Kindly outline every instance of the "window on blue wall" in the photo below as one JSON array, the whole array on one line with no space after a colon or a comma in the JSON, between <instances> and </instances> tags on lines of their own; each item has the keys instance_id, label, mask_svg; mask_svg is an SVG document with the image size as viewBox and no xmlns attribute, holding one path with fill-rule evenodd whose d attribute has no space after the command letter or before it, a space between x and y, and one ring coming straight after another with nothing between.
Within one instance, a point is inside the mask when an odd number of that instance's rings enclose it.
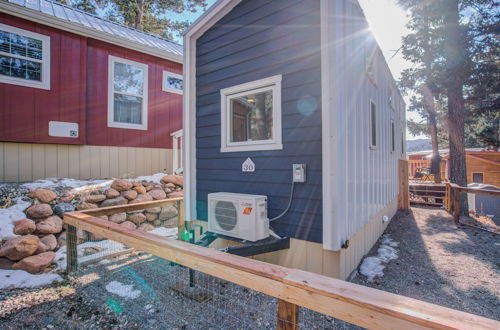
<instances>
[{"instance_id":1,"label":"window on blue wall","mask_svg":"<svg viewBox=\"0 0 500 330\"><path fill-rule=\"evenodd\" d=\"M50 89L50 37L48 36L17 28L0 23L0 82L5 83L36 88L46 89Z\"/></svg>"},{"instance_id":2,"label":"window on blue wall","mask_svg":"<svg viewBox=\"0 0 500 330\"><path fill-rule=\"evenodd\" d=\"M148 65L121 58L109 56L109 77L108 122L108 126L111 127L147 130L147 99Z\"/></svg>"},{"instance_id":3,"label":"window on blue wall","mask_svg":"<svg viewBox=\"0 0 500 330\"><path fill-rule=\"evenodd\" d=\"M370 147L371 149L375 149L377 145L377 135L376 114L376 104L372 101L370 101L369 118L369 129Z\"/></svg>"},{"instance_id":4,"label":"window on blue wall","mask_svg":"<svg viewBox=\"0 0 500 330\"><path fill-rule=\"evenodd\" d=\"M276 149L282 149L281 138L281 75L268 78L228 88L221 90L221 103L222 107L221 114L221 152L269 150Z\"/></svg>"}]
</instances>

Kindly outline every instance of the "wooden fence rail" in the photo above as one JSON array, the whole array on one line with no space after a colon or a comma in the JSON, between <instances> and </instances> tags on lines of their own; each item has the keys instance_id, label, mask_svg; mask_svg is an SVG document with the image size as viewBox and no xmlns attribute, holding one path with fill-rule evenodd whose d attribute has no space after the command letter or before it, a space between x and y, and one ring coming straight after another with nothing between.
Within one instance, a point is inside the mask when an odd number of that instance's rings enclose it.
<instances>
[{"instance_id":1,"label":"wooden fence rail","mask_svg":"<svg viewBox=\"0 0 500 330\"><path fill-rule=\"evenodd\" d=\"M448 212L454 211L453 212L454 221L457 222L459 221L460 213L460 204L459 193L467 193L476 194L494 197L500 197L500 191L485 189L475 188L463 187L453 183L446 183L446 203L445 207Z\"/></svg>"},{"instance_id":2,"label":"wooden fence rail","mask_svg":"<svg viewBox=\"0 0 500 330\"><path fill-rule=\"evenodd\" d=\"M364 327L374 329L500 329L500 322L413 299L366 287L335 279L300 270L288 268L234 255L172 239L135 229L127 228L95 216L148 208L173 203L165 200L79 212L66 213L63 221L71 227L87 231L190 268L268 295L278 299L278 317L297 326L298 305L320 313ZM278 328L284 328L284 324L278 323Z\"/></svg>"}]
</instances>

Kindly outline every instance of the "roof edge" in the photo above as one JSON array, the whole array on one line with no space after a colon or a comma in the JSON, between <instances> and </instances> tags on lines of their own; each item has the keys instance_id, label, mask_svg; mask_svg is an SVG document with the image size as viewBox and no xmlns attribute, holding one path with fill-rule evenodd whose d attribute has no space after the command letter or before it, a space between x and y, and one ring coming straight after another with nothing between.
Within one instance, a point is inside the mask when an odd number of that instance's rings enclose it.
<instances>
[{"instance_id":1,"label":"roof edge","mask_svg":"<svg viewBox=\"0 0 500 330\"><path fill-rule=\"evenodd\" d=\"M37 11L4 1L0 1L0 11L10 15L36 22L37 23L66 31L83 36L88 37L133 50L178 63L183 63L183 56L170 53L170 52L153 47L140 44L119 36L101 32L87 27L83 25L72 23L50 15L45 14Z\"/></svg>"},{"instance_id":2,"label":"roof edge","mask_svg":"<svg viewBox=\"0 0 500 330\"><path fill-rule=\"evenodd\" d=\"M217 22L220 18L226 14L243 0L218 0L206 11L197 19L194 21L184 33L184 37L189 39L193 37L197 38L203 34L207 30Z\"/></svg>"}]
</instances>

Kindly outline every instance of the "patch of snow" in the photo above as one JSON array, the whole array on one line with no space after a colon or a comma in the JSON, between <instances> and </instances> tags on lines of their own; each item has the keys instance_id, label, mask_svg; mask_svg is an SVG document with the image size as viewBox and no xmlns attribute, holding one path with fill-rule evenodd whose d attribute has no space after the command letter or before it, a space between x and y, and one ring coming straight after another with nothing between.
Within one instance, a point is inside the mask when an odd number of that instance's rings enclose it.
<instances>
[{"instance_id":1,"label":"patch of snow","mask_svg":"<svg viewBox=\"0 0 500 330\"><path fill-rule=\"evenodd\" d=\"M383 277L383 270L385 267L384 263L388 263L389 261L394 260L398 258L396 247L398 247L399 243L394 241L387 235L385 235L382 240L381 244L377 251L377 256L373 256L365 258L362 263L360 267L360 273L367 277L369 282L373 281L375 277Z\"/></svg>"},{"instance_id":2,"label":"patch of snow","mask_svg":"<svg viewBox=\"0 0 500 330\"><path fill-rule=\"evenodd\" d=\"M12 238L16 236L13 232L14 226L13 222L20 219L26 218L24 211L27 208L32 204L29 202L23 201L21 197L15 199L16 204L8 208L4 209L0 208L0 240L4 240Z\"/></svg>"},{"instance_id":3,"label":"patch of snow","mask_svg":"<svg viewBox=\"0 0 500 330\"><path fill-rule=\"evenodd\" d=\"M109 283L105 287L108 292L109 292L120 296L127 299L134 299L138 297L141 293L140 289L139 291L134 289L134 285L128 285L121 283L117 281L113 281Z\"/></svg>"},{"instance_id":4,"label":"patch of snow","mask_svg":"<svg viewBox=\"0 0 500 330\"><path fill-rule=\"evenodd\" d=\"M157 183L161 183L160 180L167 174L163 173L157 173L150 176L139 176L132 180L137 181L145 181Z\"/></svg>"},{"instance_id":5,"label":"patch of snow","mask_svg":"<svg viewBox=\"0 0 500 330\"><path fill-rule=\"evenodd\" d=\"M178 229L176 228L172 228L158 227L148 232L164 237L176 237L177 235Z\"/></svg>"},{"instance_id":6,"label":"patch of snow","mask_svg":"<svg viewBox=\"0 0 500 330\"><path fill-rule=\"evenodd\" d=\"M60 276L56 274L46 273L47 274L34 275L22 270L0 270L0 289L23 288L30 288L37 287L50 284L54 282L59 282L63 280Z\"/></svg>"},{"instance_id":7,"label":"patch of snow","mask_svg":"<svg viewBox=\"0 0 500 330\"><path fill-rule=\"evenodd\" d=\"M112 180L82 180L67 178L60 179L56 178L48 178L46 179L41 179L33 182L22 184L22 188L23 187L33 190L34 189L52 189L58 187L63 187L72 188L76 192L92 188L99 188L104 187L111 184Z\"/></svg>"}]
</instances>

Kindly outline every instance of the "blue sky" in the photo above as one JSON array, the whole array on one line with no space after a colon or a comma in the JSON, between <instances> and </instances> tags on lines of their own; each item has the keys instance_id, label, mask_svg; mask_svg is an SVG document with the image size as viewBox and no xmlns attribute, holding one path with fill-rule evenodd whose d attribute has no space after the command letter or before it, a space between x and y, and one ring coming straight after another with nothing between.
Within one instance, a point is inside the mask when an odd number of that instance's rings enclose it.
<instances>
[{"instance_id":1,"label":"blue sky","mask_svg":"<svg viewBox=\"0 0 500 330\"><path fill-rule=\"evenodd\" d=\"M399 79L401 71L407 68L411 67L411 63L404 60L400 52L394 57L395 51L401 47L401 38L408 33L406 26L408 19L405 11L396 4L396 0L358 0L364 12L372 31L380 46L384 54L395 79ZM170 14L169 18L177 20L187 20L192 22L202 14L204 10L199 10L195 13ZM419 121L420 117L414 113L408 111L407 118L411 118ZM207 0L208 8L216 2L216 0ZM416 137L407 134L407 139L411 139L422 138L422 136ZM177 39L178 43L183 40Z\"/></svg>"}]
</instances>

